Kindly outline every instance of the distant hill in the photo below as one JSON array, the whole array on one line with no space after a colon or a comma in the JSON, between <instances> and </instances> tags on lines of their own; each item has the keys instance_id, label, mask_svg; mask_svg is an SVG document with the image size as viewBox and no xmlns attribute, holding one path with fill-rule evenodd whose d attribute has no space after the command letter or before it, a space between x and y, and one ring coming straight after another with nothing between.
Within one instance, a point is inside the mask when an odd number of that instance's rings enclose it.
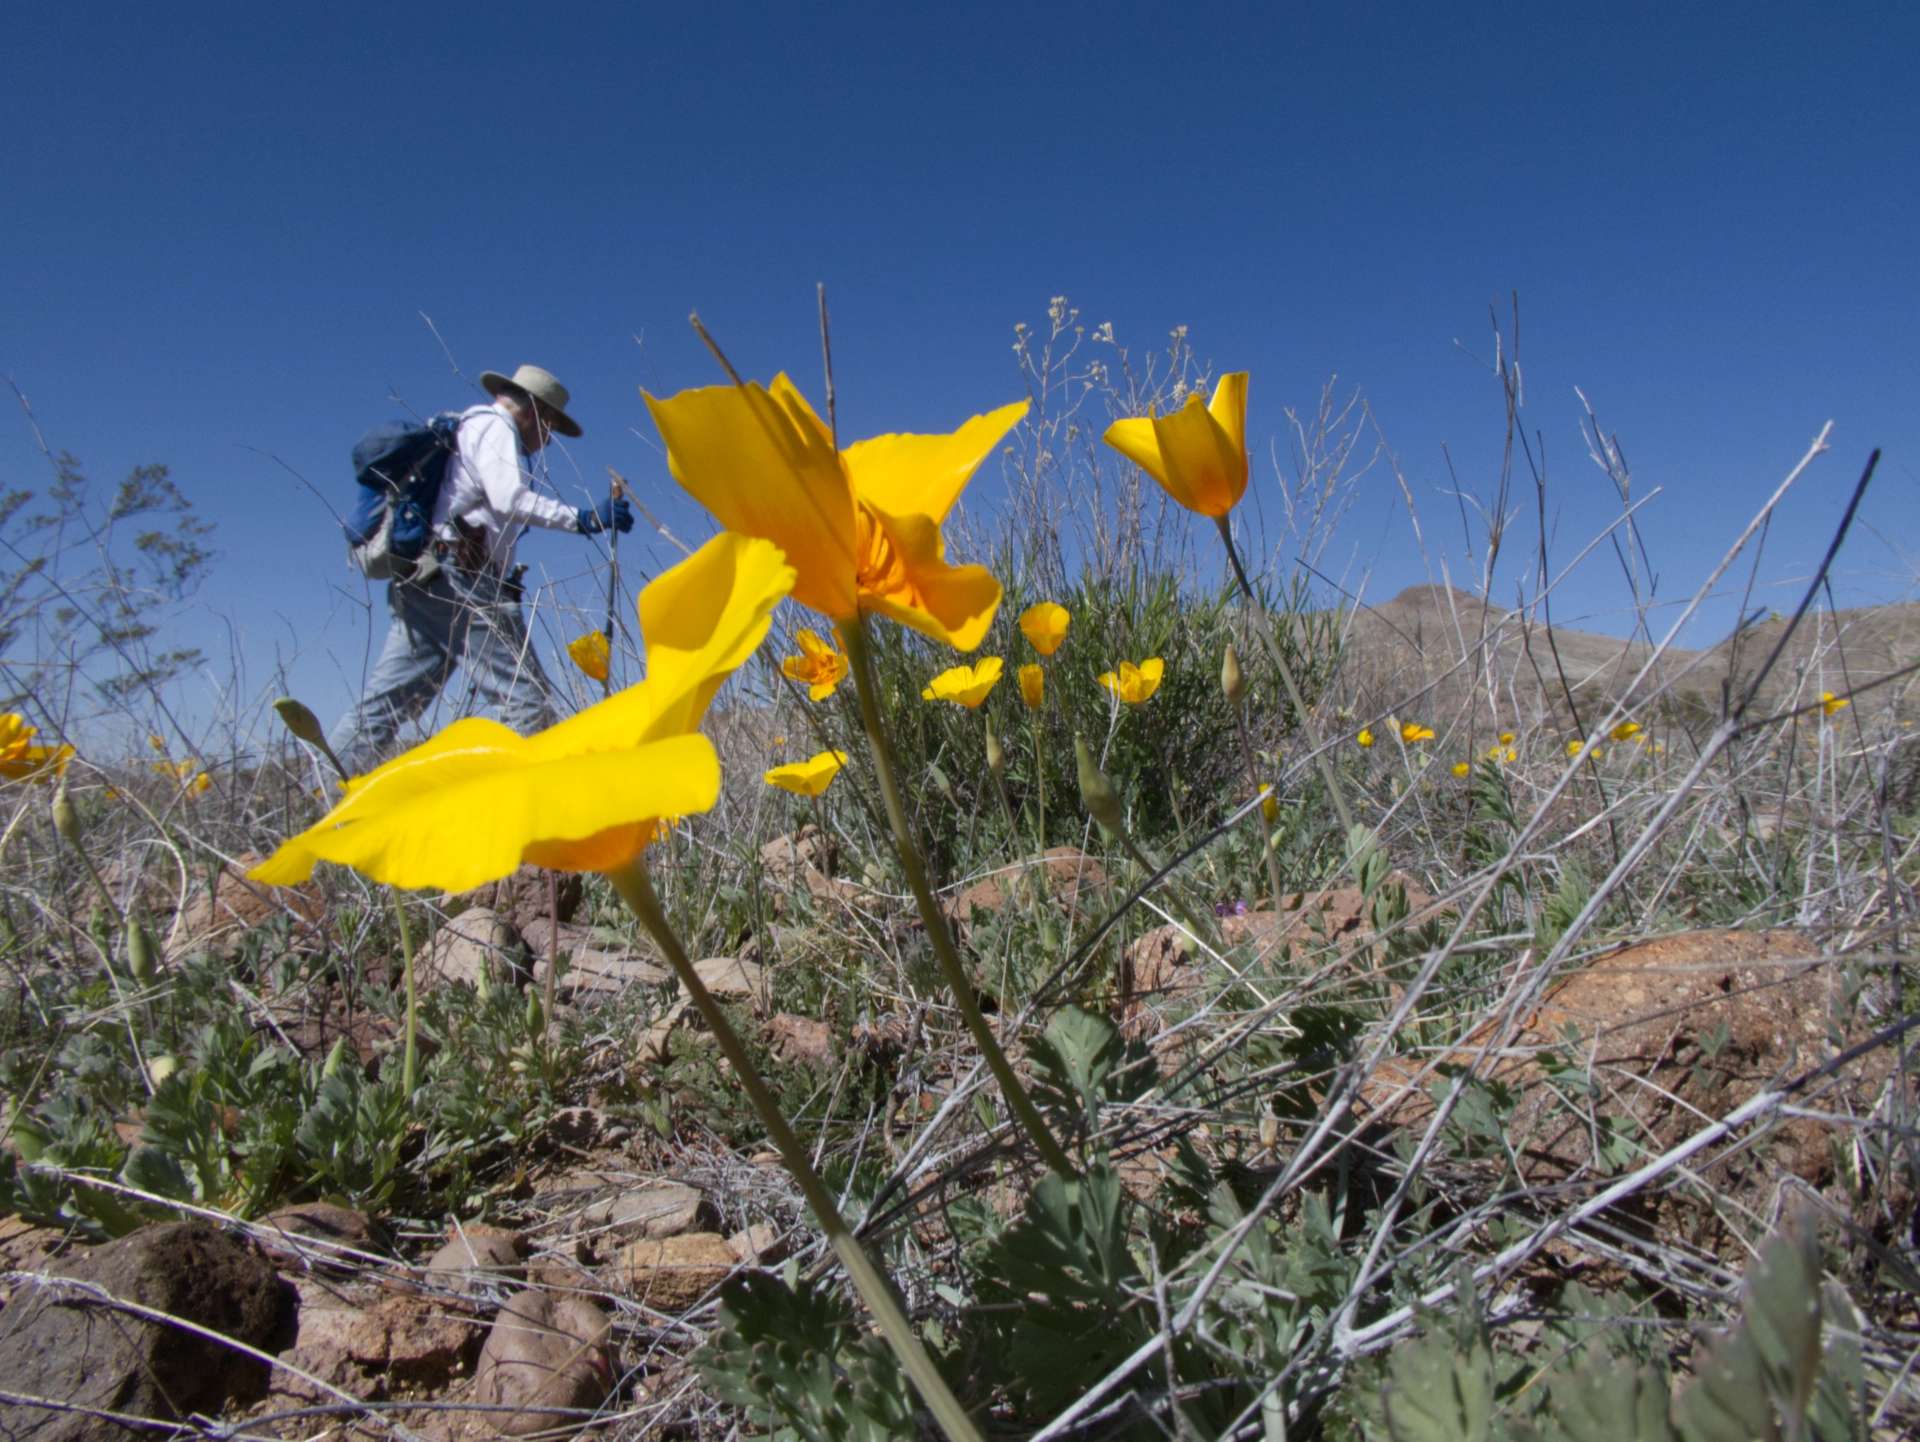
<instances>
[{"instance_id":1,"label":"distant hill","mask_svg":"<svg viewBox=\"0 0 1920 1442\"><path fill-rule=\"evenodd\" d=\"M1346 650L1342 689L1358 712L1404 711L1408 717L1454 716L1474 697L1483 723L1567 724L1567 695L1583 714L1631 685L1653 652L1648 643L1546 625L1456 588L1419 584L1378 605L1345 614ZM1757 702L1764 708L1805 704L1827 691L1841 697L1920 661L1920 602L1875 608L1811 613L1804 619L1762 688ZM1661 691L1689 709L1718 712L1723 682L1745 683L1758 671L1786 628L1785 618L1765 621L1704 650L1668 649L1637 694ZM1905 677L1861 696L1862 706L1907 710L1906 696L1915 678Z\"/></svg>"}]
</instances>

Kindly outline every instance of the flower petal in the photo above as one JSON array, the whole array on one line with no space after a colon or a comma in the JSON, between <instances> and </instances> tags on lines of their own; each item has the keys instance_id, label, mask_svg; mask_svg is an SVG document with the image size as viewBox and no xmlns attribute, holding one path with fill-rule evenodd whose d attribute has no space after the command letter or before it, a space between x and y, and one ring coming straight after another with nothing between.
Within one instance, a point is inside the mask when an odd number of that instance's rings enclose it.
<instances>
[{"instance_id":1,"label":"flower petal","mask_svg":"<svg viewBox=\"0 0 1920 1442\"><path fill-rule=\"evenodd\" d=\"M647 645L647 683L654 693L654 715L644 736L649 739L694 729L720 684L757 649L769 628L771 612L795 585L796 573L775 544L743 535L723 533L646 587L639 600L639 619Z\"/></svg>"},{"instance_id":2,"label":"flower petal","mask_svg":"<svg viewBox=\"0 0 1920 1442\"><path fill-rule=\"evenodd\" d=\"M972 418L949 435L887 434L854 443L842 452L856 493L883 511L896 515L922 515L942 521L977 468L1004 436L1026 413L1029 405L1024 400Z\"/></svg>"},{"instance_id":3,"label":"flower petal","mask_svg":"<svg viewBox=\"0 0 1920 1442\"><path fill-rule=\"evenodd\" d=\"M566 852L558 843L589 841L615 829L626 832L633 848L616 855L622 844L598 847L586 864L597 869L618 864L637 852L642 819L707 810L717 798L720 776L717 754L706 737L688 734L630 749L496 767L492 772L447 785L337 829L317 827L288 842L269 862L251 873L257 880L280 882L282 855L296 848L305 856L349 865L375 879L399 886L464 890L511 873L536 848L550 867Z\"/></svg>"},{"instance_id":4,"label":"flower petal","mask_svg":"<svg viewBox=\"0 0 1920 1442\"><path fill-rule=\"evenodd\" d=\"M784 374L776 377L771 392L754 383L693 389L664 400L642 393L666 444L672 475L730 531L773 541L799 573L792 592L798 601L835 619L856 613L853 488L822 423Z\"/></svg>"},{"instance_id":5,"label":"flower petal","mask_svg":"<svg viewBox=\"0 0 1920 1442\"><path fill-rule=\"evenodd\" d=\"M950 567L945 563L943 539L937 522L923 515L894 516L869 506L892 545L904 579L885 593L868 592L861 597L862 605L967 653L976 648L984 637L1001 596L1001 586L991 573L979 566Z\"/></svg>"},{"instance_id":6,"label":"flower petal","mask_svg":"<svg viewBox=\"0 0 1920 1442\"><path fill-rule=\"evenodd\" d=\"M1198 513L1217 518L1228 514L1244 493L1249 473L1244 443L1247 372L1224 375L1216 386L1212 406L1204 405L1198 392L1190 393L1184 406L1168 416L1135 418L1115 422L1105 433L1104 441L1153 476L1179 504Z\"/></svg>"}]
</instances>

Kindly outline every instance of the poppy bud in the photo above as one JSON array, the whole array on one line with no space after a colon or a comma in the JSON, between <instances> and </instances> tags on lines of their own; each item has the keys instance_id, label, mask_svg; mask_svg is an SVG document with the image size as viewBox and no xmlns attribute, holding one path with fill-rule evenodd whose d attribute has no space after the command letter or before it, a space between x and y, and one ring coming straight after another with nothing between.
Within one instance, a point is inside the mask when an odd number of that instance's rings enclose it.
<instances>
[{"instance_id":1,"label":"poppy bud","mask_svg":"<svg viewBox=\"0 0 1920 1442\"><path fill-rule=\"evenodd\" d=\"M76 809L69 798L64 781L52 802L52 818L58 834L71 845L77 848L81 846L81 828Z\"/></svg>"},{"instance_id":2,"label":"poppy bud","mask_svg":"<svg viewBox=\"0 0 1920 1442\"><path fill-rule=\"evenodd\" d=\"M349 774L331 748L317 718L309 708L294 698L282 697L273 702L273 707L288 730L295 738L318 748L344 781Z\"/></svg>"},{"instance_id":3,"label":"poppy bud","mask_svg":"<svg viewBox=\"0 0 1920 1442\"><path fill-rule=\"evenodd\" d=\"M343 1036L338 1038L328 1055L322 1069L322 1079L329 1079L338 1073L346 1055L347 1038Z\"/></svg>"},{"instance_id":4,"label":"poppy bud","mask_svg":"<svg viewBox=\"0 0 1920 1442\"><path fill-rule=\"evenodd\" d=\"M299 740L318 746L324 743L324 733L314 713L302 703L292 697L281 697L271 704L288 731Z\"/></svg>"},{"instance_id":5,"label":"poppy bud","mask_svg":"<svg viewBox=\"0 0 1920 1442\"><path fill-rule=\"evenodd\" d=\"M529 987L526 1009L526 1021L527 1031L530 1036L538 1037L544 1035L546 1027L545 1012L538 991Z\"/></svg>"},{"instance_id":6,"label":"poppy bud","mask_svg":"<svg viewBox=\"0 0 1920 1442\"><path fill-rule=\"evenodd\" d=\"M128 971L136 981L144 984L151 980L156 970L156 945L150 932L142 921L136 917L129 917L127 924Z\"/></svg>"},{"instance_id":7,"label":"poppy bud","mask_svg":"<svg viewBox=\"0 0 1920 1442\"><path fill-rule=\"evenodd\" d=\"M157 1087L178 1071L178 1060L170 1055L159 1055L147 1061L147 1072L153 1084Z\"/></svg>"},{"instance_id":8,"label":"poppy bud","mask_svg":"<svg viewBox=\"0 0 1920 1442\"><path fill-rule=\"evenodd\" d=\"M986 727L986 758L989 768L997 778L1005 776L1006 758L1004 750L998 738L993 732L989 721Z\"/></svg>"},{"instance_id":9,"label":"poppy bud","mask_svg":"<svg viewBox=\"0 0 1920 1442\"><path fill-rule=\"evenodd\" d=\"M1082 800L1088 812L1107 830L1117 835L1122 831L1123 811L1121 800L1111 781L1100 768L1084 736L1076 733L1075 740L1076 759Z\"/></svg>"},{"instance_id":10,"label":"poppy bud","mask_svg":"<svg viewBox=\"0 0 1920 1442\"><path fill-rule=\"evenodd\" d=\"M1233 645L1229 643L1225 649L1221 673L1221 684L1224 695L1231 705L1238 706L1243 701L1246 691L1245 678Z\"/></svg>"}]
</instances>

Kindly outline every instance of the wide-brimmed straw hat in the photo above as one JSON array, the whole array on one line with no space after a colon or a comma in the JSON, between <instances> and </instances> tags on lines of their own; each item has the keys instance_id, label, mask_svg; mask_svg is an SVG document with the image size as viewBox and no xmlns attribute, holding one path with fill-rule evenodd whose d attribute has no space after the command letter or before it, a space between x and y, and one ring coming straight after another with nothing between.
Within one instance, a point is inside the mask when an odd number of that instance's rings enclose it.
<instances>
[{"instance_id":1,"label":"wide-brimmed straw hat","mask_svg":"<svg viewBox=\"0 0 1920 1442\"><path fill-rule=\"evenodd\" d=\"M497 396L502 390L511 387L522 391L538 400L550 413L552 429L563 435L576 438L582 435L581 426L564 412L571 396L566 387L549 371L533 365L522 365L511 377L492 371L483 371L479 378L480 385L491 395Z\"/></svg>"}]
</instances>

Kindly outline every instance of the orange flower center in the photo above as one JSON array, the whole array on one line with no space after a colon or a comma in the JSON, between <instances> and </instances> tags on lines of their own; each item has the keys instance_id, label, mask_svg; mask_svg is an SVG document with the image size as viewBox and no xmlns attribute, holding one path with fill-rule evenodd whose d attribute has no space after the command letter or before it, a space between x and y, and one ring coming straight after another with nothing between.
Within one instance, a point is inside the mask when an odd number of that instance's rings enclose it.
<instances>
[{"instance_id":1,"label":"orange flower center","mask_svg":"<svg viewBox=\"0 0 1920 1442\"><path fill-rule=\"evenodd\" d=\"M906 588L908 577L906 566L898 555L892 540L869 503L856 497L858 535L857 587L861 593L888 595Z\"/></svg>"}]
</instances>

